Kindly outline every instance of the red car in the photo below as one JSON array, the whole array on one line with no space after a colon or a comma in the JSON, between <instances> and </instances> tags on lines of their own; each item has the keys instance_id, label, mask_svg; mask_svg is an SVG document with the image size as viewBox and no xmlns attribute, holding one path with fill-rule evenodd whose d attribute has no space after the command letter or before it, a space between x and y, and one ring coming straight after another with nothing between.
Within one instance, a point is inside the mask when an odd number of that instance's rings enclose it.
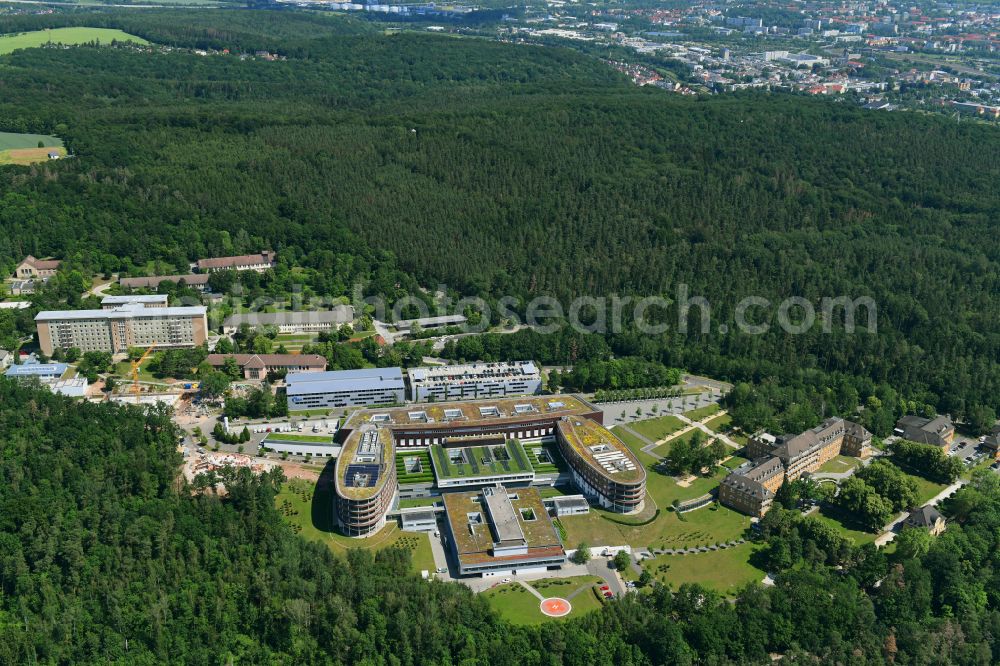
<instances>
[{"instance_id":1,"label":"red car","mask_svg":"<svg viewBox=\"0 0 1000 666\"><path fill-rule=\"evenodd\" d=\"M605 585L601 585L599 589L603 592L608 592L610 589L608 585L606 583Z\"/></svg>"}]
</instances>

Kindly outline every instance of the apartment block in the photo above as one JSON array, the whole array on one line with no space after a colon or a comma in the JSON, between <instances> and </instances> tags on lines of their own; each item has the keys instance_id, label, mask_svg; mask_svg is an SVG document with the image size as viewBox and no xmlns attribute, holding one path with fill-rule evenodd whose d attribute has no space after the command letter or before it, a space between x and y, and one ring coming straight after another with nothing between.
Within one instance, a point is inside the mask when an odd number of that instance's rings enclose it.
<instances>
[{"instance_id":1,"label":"apartment block","mask_svg":"<svg viewBox=\"0 0 1000 666\"><path fill-rule=\"evenodd\" d=\"M40 348L44 354L51 355L57 347L64 350L75 347L83 351L105 351L113 353L124 353L131 347L149 347L155 344L159 348L198 346L206 342L208 330L206 308L201 306L189 307L145 307L139 303L131 303L110 309L63 311L42 311L35 316Z\"/></svg>"}]
</instances>

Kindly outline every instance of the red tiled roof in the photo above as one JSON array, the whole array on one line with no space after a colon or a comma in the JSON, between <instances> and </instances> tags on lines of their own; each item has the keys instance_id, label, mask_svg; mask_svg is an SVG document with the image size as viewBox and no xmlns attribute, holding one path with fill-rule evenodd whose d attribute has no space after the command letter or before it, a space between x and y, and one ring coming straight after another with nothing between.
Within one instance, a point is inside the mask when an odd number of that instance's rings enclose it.
<instances>
[{"instance_id":1,"label":"red tiled roof","mask_svg":"<svg viewBox=\"0 0 1000 666\"><path fill-rule=\"evenodd\" d=\"M197 262L198 269L215 268L225 268L243 265L271 265L274 261L274 252L270 251L266 251L258 254L202 259Z\"/></svg>"},{"instance_id":2,"label":"red tiled roof","mask_svg":"<svg viewBox=\"0 0 1000 666\"><path fill-rule=\"evenodd\" d=\"M61 260L50 259L48 260L39 260L29 254L22 263L27 263L35 268L39 270L53 270L58 268L61 264Z\"/></svg>"}]
</instances>

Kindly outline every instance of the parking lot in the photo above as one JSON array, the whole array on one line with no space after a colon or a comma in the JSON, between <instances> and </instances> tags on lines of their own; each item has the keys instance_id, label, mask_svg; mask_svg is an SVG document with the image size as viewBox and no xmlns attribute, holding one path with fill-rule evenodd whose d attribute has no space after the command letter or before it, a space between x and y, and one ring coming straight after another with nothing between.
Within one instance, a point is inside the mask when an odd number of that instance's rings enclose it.
<instances>
[{"instance_id":1,"label":"parking lot","mask_svg":"<svg viewBox=\"0 0 1000 666\"><path fill-rule=\"evenodd\" d=\"M978 441L966 438L964 438L960 441L957 441L948 453L949 456L958 457L966 466L973 466L981 462L989 453Z\"/></svg>"}]
</instances>

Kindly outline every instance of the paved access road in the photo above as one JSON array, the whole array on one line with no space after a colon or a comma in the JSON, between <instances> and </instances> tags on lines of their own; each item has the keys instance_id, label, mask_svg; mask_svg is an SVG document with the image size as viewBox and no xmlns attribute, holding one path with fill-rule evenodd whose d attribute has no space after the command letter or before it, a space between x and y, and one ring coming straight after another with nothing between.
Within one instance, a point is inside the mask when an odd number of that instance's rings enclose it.
<instances>
[{"instance_id":1,"label":"paved access road","mask_svg":"<svg viewBox=\"0 0 1000 666\"><path fill-rule=\"evenodd\" d=\"M910 513L904 512L885 527L883 532L875 541L876 546L883 546L892 541L897 534L905 520L909 517ZM968 480L961 479L950 485L944 489L937 495L922 506L935 506L944 499L950 496L960 488L969 483Z\"/></svg>"}]
</instances>

